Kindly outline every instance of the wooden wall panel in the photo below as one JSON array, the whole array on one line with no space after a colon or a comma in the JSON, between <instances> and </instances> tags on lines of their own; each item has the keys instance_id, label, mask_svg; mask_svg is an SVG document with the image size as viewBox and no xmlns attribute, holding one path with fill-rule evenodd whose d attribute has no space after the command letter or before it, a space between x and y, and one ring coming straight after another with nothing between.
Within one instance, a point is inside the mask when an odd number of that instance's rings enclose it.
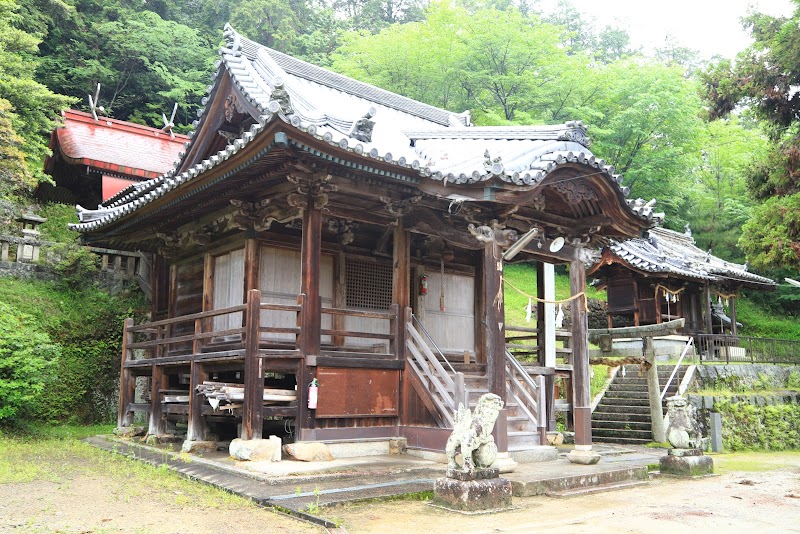
<instances>
[{"instance_id":1,"label":"wooden wall panel","mask_svg":"<svg viewBox=\"0 0 800 534\"><path fill-rule=\"evenodd\" d=\"M317 371L317 379L320 381L318 407L315 414L316 418L344 418L385 416L396 417L398 413L400 372L396 370L332 368L319 367Z\"/></svg>"},{"instance_id":2,"label":"wooden wall panel","mask_svg":"<svg viewBox=\"0 0 800 534\"><path fill-rule=\"evenodd\" d=\"M458 275L445 273L444 280L445 310L441 311L441 299L442 275L438 273L428 272L428 294L425 300L425 314L424 325L436 343L443 352L462 352L467 349L474 354L475 348L475 285L473 276Z\"/></svg>"},{"instance_id":3,"label":"wooden wall panel","mask_svg":"<svg viewBox=\"0 0 800 534\"><path fill-rule=\"evenodd\" d=\"M244 271L244 249L239 249L226 254L214 257L213 309L220 309L244 303L243 285ZM241 327L242 323L242 313L236 313L223 316L214 317L214 330L222 330Z\"/></svg>"},{"instance_id":4,"label":"wooden wall panel","mask_svg":"<svg viewBox=\"0 0 800 534\"><path fill-rule=\"evenodd\" d=\"M301 290L301 251L277 247L262 246L259 267L259 285L262 291L262 299L264 303L294 305ZM334 257L323 253L320 260L320 294L323 307L331 307L333 303L334 267ZM260 323L264 326L285 327L296 327L296 317L294 313L268 310L262 310ZM294 334L271 334L262 334L262 340L294 342ZM322 315L322 329L330 329L332 324L330 315ZM321 343L330 343L329 336L324 336Z\"/></svg>"}]
</instances>

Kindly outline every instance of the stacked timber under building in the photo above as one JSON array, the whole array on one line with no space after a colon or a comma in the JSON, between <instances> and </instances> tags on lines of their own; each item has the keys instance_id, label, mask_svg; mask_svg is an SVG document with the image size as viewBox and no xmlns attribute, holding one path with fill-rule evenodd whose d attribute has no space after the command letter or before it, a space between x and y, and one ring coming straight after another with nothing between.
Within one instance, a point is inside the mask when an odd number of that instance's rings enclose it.
<instances>
[{"instance_id":1,"label":"stacked timber under building","mask_svg":"<svg viewBox=\"0 0 800 534\"><path fill-rule=\"evenodd\" d=\"M174 169L152 180L131 185L92 210L80 210L76 229L87 244L125 250L140 250L154 254L151 319L145 324L125 323L118 425L129 426L136 410L148 413L150 434L163 434L174 421L187 423L186 440L202 440L212 433L221 438L257 438L274 424L290 429L296 441L407 437L409 447L443 450L458 403L471 404L484 392L496 393L507 403L495 431L501 453L543 445L547 428L552 428L554 341L541 334L537 337L538 374L529 375L506 349L502 275L504 258L539 262L539 297L545 301L545 264L568 264L572 294L572 394L576 443L583 451L591 448L585 269L600 241L638 236L658 219L650 204L626 199L627 191L614 169L592 155L584 127L578 122L542 127L474 127L467 114L454 114L333 73L256 44L226 27L220 62L193 134ZM133 398L137 377L145 377L149 391L143 400ZM308 399L311 383L319 384L316 405ZM544 302L539 302L539 334L544 330Z\"/></svg>"}]
</instances>

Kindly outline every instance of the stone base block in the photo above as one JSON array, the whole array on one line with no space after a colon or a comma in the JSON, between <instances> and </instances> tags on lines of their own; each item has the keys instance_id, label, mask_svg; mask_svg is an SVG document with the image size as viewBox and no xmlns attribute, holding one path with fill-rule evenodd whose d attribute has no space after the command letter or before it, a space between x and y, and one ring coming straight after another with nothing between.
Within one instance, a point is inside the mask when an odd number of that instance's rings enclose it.
<instances>
[{"instance_id":1,"label":"stone base block","mask_svg":"<svg viewBox=\"0 0 800 534\"><path fill-rule=\"evenodd\" d=\"M592 465L598 463L600 459L600 455L592 450L574 450L566 455L566 458L572 463L584 465Z\"/></svg>"},{"instance_id":2,"label":"stone base block","mask_svg":"<svg viewBox=\"0 0 800 534\"><path fill-rule=\"evenodd\" d=\"M281 439L271 435L269 439L261 439L245 440L238 438L232 440L229 449L230 456L239 461L258 461L262 460L271 461L281 461Z\"/></svg>"},{"instance_id":3,"label":"stone base block","mask_svg":"<svg viewBox=\"0 0 800 534\"><path fill-rule=\"evenodd\" d=\"M114 429L113 433L118 436L124 438L129 438L141 436L145 436L146 430L143 426L129 426L127 427L118 427Z\"/></svg>"},{"instance_id":4,"label":"stone base block","mask_svg":"<svg viewBox=\"0 0 800 534\"><path fill-rule=\"evenodd\" d=\"M703 456L703 452L700 448L685 449L673 448L668 451L668 455L673 456L680 457Z\"/></svg>"},{"instance_id":5,"label":"stone base block","mask_svg":"<svg viewBox=\"0 0 800 534\"><path fill-rule=\"evenodd\" d=\"M452 478L440 478L435 481L433 504L439 506L453 510L466 512L500 510L511 507L512 501L512 486L509 480L502 478L494 478L463 481Z\"/></svg>"},{"instance_id":6,"label":"stone base block","mask_svg":"<svg viewBox=\"0 0 800 534\"><path fill-rule=\"evenodd\" d=\"M196 454L200 454L209 452L213 452L217 450L217 441L198 441L184 440L182 447L182 451L187 453Z\"/></svg>"},{"instance_id":7,"label":"stone base block","mask_svg":"<svg viewBox=\"0 0 800 534\"><path fill-rule=\"evenodd\" d=\"M293 460L311 462L332 461L334 458L326 444L321 442L298 442L289 444L283 446L283 451L289 458Z\"/></svg>"},{"instance_id":8,"label":"stone base block","mask_svg":"<svg viewBox=\"0 0 800 534\"><path fill-rule=\"evenodd\" d=\"M499 468L491 468L477 469L472 472L467 472L457 469L452 469L448 468L446 472L446 477L461 481L482 480L487 479L498 478L499 474Z\"/></svg>"},{"instance_id":9,"label":"stone base block","mask_svg":"<svg viewBox=\"0 0 800 534\"><path fill-rule=\"evenodd\" d=\"M707 475L713 473L713 459L708 456L699 455L687 456L680 456L669 454L660 459L660 470L662 474L689 477Z\"/></svg>"},{"instance_id":10,"label":"stone base block","mask_svg":"<svg viewBox=\"0 0 800 534\"><path fill-rule=\"evenodd\" d=\"M148 445L159 445L164 444L177 443L183 441L182 438L171 434L162 434L158 435L154 434L149 434L144 442Z\"/></svg>"}]
</instances>

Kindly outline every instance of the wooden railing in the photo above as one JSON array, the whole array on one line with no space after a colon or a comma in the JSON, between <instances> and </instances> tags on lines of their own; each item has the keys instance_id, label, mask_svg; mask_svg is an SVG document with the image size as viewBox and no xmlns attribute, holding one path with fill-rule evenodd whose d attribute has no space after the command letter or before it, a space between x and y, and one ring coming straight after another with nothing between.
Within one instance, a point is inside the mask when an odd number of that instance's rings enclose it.
<instances>
[{"instance_id":1,"label":"wooden railing","mask_svg":"<svg viewBox=\"0 0 800 534\"><path fill-rule=\"evenodd\" d=\"M412 386L436 419L441 428L452 428L454 423L454 417L459 405L468 406L467 394L463 373L455 372L439 350L438 358L414 324L415 319L412 314L410 308L406 308L404 316L406 332L407 361L413 373L411 378ZM446 370L443 362L450 368Z\"/></svg>"},{"instance_id":2,"label":"wooden railing","mask_svg":"<svg viewBox=\"0 0 800 534\"><path fill-rule=\"evenodd\" d=\"M543 344L539 340L540 333L538 328L527 327L510 325L506 325L505 329L506 333L506 347L514 356L525 359L536 358L544 349ZM557 358L561 358L559 363L571 364L571 342L572 336L571 332L564 330L558 330L556 333L556 340L557 344L555 349Z\"/></svg>"},{"instance_id":3,"label":"wooden railing","mask_svg":"<svg viewBox=\"0 0 800 534\"><path fill-rule=\"evenodd\" d=\"M248 303L219 309L206 311L137 325L130 324L126 331L130 339L123 348L128 353L124 365L131 367L151 365L159 363L175 363L184 361L243 357L250 337L254 340L253 348L259 357L296 358L303 356L299 349L301 335L314 335L303 328L302 321L305 296L299 294L296 305L267 303L261 302L261 292L253 289L248 295ZM359 331L343 329L321 329L319 336L376 340L383 349L378 351L372 345L336 346L330 343L322 345L319 355L347 358L403 359L396 342L399 337L398 307L394 304L387 313L336 308L322 308L320 313L335 316L375 319L388 322L388 333ZM275 321L271 324L262 317L268 311L295 315L295 326L278 326L290 321ZM233 327L215 327L215 323L237 324Z\"/></svg>"},{"instance_id":4,"label":"wooden railing","mask_svg":"<svg viewBox=\"0 0 800 534\"><path fill-rule=\"evenodd\" d=\"M506 366L507 394L509 399L514 399L531 423L538 427L541 445L547 444L547 417L546 408L545 377L541 375L533 377L525 370L510 351L506 350Z\"/></svg>"}]
</instances>

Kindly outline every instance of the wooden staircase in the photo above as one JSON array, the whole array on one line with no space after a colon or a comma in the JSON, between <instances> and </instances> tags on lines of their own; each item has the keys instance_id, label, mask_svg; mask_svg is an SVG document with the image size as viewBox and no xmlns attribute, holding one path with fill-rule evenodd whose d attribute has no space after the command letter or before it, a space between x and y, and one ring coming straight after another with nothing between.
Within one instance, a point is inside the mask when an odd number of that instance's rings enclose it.
<instances>
[{"instance_id":1,"label":"wooden staircase","mask_svg":"<svg viewBox=\"0 0 800 534\"><path fill-rule=\"evenodd\" d=\"M626 365L619 371L592 415L592 437L594 442L628 444L645 444L653 441L647 381L646 375L639 376L639 365ZM675 395L688 366L680 366L664 398ZM665 386L674 367L665 365L658 368L660 390ZM662 410L666 411L666 403L662 401Z\"/></svg>"},{"instance_id":2,"label":"wooden staircase","mask_svg":"<svg viewBox=\"0 0 800 534\"><path fill-rule=\"evenodd\" d=\"M432 350L425 338L424 328L419 331L408 321L406 343L409 355L408 360L413 373L412 385L436 419L441 428L452 428L454 415L459 405L463 404L474 410L480 397L489 392L488 378L485 364L451 362L437 350ZM527 450L541 446L545 436L544 426L546 418L543 412L544 408L543 382L532 379L513 357L507 352L507 381L506 421L509 452Z\"/></svg>"}]
</instances>

